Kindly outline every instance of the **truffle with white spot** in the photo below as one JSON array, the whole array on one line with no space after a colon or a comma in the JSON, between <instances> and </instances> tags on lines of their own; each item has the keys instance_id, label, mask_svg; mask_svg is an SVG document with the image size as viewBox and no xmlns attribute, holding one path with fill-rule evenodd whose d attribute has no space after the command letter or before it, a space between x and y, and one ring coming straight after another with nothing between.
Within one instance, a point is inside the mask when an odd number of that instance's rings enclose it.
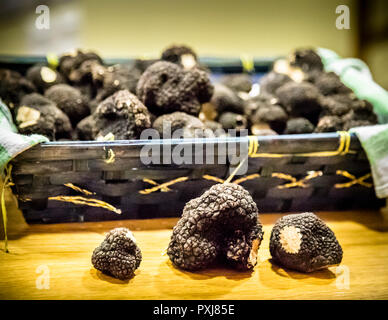
<instances>
[{"instance_id":1,"label":"truffle with white spot","mask_svg":"<svg viewBox=\"0 0 388 320\"><path fill-rule=\"evenodd\" d=\"M301 213L288 215L281 218L276 222L272 230L270 240L270 252L274 262L289 269L307 273L337 265L341 263L343 255L342 249L332 230L318 217L312 213Z\"/></svg>"}]
</instances>

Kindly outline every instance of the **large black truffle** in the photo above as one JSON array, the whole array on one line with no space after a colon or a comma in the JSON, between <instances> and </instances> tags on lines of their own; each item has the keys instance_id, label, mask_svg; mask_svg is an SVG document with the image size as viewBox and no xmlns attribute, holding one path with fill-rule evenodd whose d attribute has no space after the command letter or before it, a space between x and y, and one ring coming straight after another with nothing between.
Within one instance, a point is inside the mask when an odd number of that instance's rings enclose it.
<instances>
[{"instance_id":1,"label":"large black truffle","mask_svg":"<svg viewBox=\"0 0 388 320\"><path fill-rule=\"evenodd\" d=\"M201 196L188 202L184 208L182 216L175 227L168 248L167 253L173 264L180 268L188 270L197 270L206 268L212 265L216 260L223 261L235 268L245 270L253 268L257 261L257 252L263 237L262 226L258 219L258 208L247 190L236 184L227 183L214 185Z\"/></svg>"},{"instance_id":2,"label":"large black truffle","mask_svg":"<svg viewBox=\"0 0 388 320\"><path fill-rule=\"evenodd\" d=\"M121 280L125 280L131 278L134 274L135 270L139 267L142 259L141 249L137 246L136 241L131 231L126 228L116 228L108 232L104 240L93 252L91 260L94 267L104 273L112 276Z\"/></svg>"},{"instance_id":3,"label":"large black truffle","mask_svg":"<svg viewBox=\"0 0 388 320\"><path fill-rule=\"evenodd\" d=\"M272 258L275 263L290 269L296 270L302 272L311 272L331 266L338 265L342 261L343 251L332 230L318 217L314 213L290 214L281 218L276 222L272 230L270 240L270 251Z\"/></svg>"},{"instance_id":4,"label":"large black truffle","mask_svg":"<svg viewBox=\"0 0 388 320\"><path fill-rule=\"evenodd\" d=\"M270 128L279 134L283 133L286 127L286 123L288 118L288 116L284 109L278 105L272 105L268 104L262 106L255 111L251 117L250 120L253 125L256 124L266 123L269 124Z\"/></svg>"},{"instance_id":5,"label":"large black truffle","mask_svg":"<svg viewBox=\"0 0 388 320\"><path fill-rule=\"evenodd\" d=\"M37 93L32 93L23 97L20 104L16 111L16 120L19 132L23 134L40 134L44 135L51 140L56 140L64 138L70 138L71 136L72 127L69 119L67 115L55 105L55 103L41 95Z\"/></svg>"},{"instance_id":6,"label":"large black truffle","mask_svg":"<svg viewBox=\"0 0 388 320\"><path fill-rule=\"evenodd\" d=\"M315 132L319 133L326 132L334 132L342 130L343 125L343 121L340 116L332 115L328 115L320 118L318 123L315 129Z\"/></svg>"},{"instance_id":7,"label":"large black truffle","mask_svg":"<svg viewBox=\"0 0 388 320\"><path fill-rule=\"evenodd\" d=\"M213 93L213 87L208 77L207 73L197 68L186 70L175 64L165 61L161 61L153 64L142 74L137 85L137 95L142 102L149 108L150 112L159 115L169 113L176 111L180 111L197 116L201 108L201 104L209 101Z\"/></svg>"},{"instance_id":8,"label":"large black truffle","mask_svg":"<svg viewBox=\"0 0 388 320\"><path fill-rule=\"evenodd\" d=\"M343 94L347 94L352 93L352 90L344 85L341 80L339 76L333 72L323 72L315 79L314 83L323 95Z\"/></svg>"},{"instance_id":9,"label":"large black truffle","mask_svg":"<svg viewBox=\"0 0 388 320\"><path fill-rule=\"evenodd\" d=\"M75 125L82 119L89 115L90 111L85 98L78 89L70 86L66 84L59 84L49 88L45 93L45 96L52 101L56 103L57 107L67 114L69 118L73 125Z\"/></svg>"}]
</instances>

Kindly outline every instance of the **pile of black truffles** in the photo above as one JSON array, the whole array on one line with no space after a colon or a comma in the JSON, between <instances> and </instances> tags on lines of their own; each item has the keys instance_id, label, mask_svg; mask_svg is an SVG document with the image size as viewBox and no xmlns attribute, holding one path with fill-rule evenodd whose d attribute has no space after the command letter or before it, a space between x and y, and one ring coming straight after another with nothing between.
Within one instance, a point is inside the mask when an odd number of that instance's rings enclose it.
<instances>
[{"instance_id":1,"label":"pile of black truffles","mask_svg":"<svg viewBox=\"0 0 388 320\"><path fill-rule=\"evenodd\" d=\"M291 53L287 59L278 60L271 71L254 84L250 75L246 73L228 74L215 83L210 82L210 70L200 64L198 56L192 48L182 45L172 45L163 51L159 59L151 60L136 60L132 63L111 65L105 64L100 56L94 52L78 50L59 56L57 67L41 64L30 67L24 75L12 70L0 69L0 97L10 108L20 132L25 134L38 133L46 136L51 140L87 140L104 139L108 134L111 140L139 139L141 131L148 128L156 128L163 139L165 130L162 125L180 130L182 138L223 136L228 134L225 130L234 129L238 132L246 128L249 134L260 135L292 134L348 130L356 126L372 125L377 123L377 117L370 102L358 99L351 89L344 85L338 75L332 72L325 72L320 56L312 49L298 49Z\"/></svg>"},{"instance_id":2,"label":"pile of black truffles","mask_svg":"<svg viewBox=\"0 0 388 320\"><path fill-rule=\"evenodd\" d=\"M104 241L94 250L91 260L94 267L104 273L119 279L124 280L131 278L134 274L135 270L139 267L142 259L142 254L131 231L126 228L115 228L106 234Z\"/></svg>"}]
</instances>

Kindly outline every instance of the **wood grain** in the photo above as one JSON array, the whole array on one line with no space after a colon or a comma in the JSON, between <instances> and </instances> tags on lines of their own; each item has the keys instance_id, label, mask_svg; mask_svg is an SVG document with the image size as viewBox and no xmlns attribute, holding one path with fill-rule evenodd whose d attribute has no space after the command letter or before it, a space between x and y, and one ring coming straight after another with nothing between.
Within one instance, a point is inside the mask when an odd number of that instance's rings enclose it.
<instances>
[{"instance_id":1,"label":"wood grain","mask_svg":"<svg viewBox=\"0 0 388 320\"><path fill-rule=\"evenodd\" d=\"M228 269L215 269L192 273L179 270L172 266L167 256L162 254L168 244L171 230L178 219L131 220L91 223L76 223L49 225L32 225L24 232L11 235L9 255L0 250L0 299L388 299L388 229L378 211L352 212L324 212L317 214L326 221L336 234L344 250L344 259L339 270L335 267L308 275L286 270L271 263L268 249L270 232L274 222L282 215L278 214L262 214L261 219L264 225L265 236L259 251L260 262L252 272L239 272ZM136 276L128 281L120 281L103 274L93 268L90 261L92 250L103 240L104 232L119 226L125 226L133 230L143 254L143 260L140 267L136 272ZM38 289L36 283L43 274L37 272L37 268L43 265L49 268L49 289ZM349 270L349 288L344 281L346 271Z\"/></svg>"}]
</instances>

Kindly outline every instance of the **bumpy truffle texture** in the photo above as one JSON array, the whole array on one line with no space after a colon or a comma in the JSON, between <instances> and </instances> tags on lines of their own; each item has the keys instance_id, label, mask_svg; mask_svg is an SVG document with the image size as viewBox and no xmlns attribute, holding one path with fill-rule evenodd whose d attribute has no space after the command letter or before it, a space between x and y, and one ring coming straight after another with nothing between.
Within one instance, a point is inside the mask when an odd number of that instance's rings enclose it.
<instances>
[{"instance_id":1,"label":"bumpy truffle texture","mask_svg":"<svg viewBox=\"0 0 388 320\"><path fill-rule=\"evenodd\" d=\"M352 93L352 90L344 85L340 79L338 75L333 72L323 72L315 79L314 83L323 95L343 94L347 94Z\"/></svg>"},{"instance_id":2,"label":"bumpy truffle texture","mask_svg":"<svg viewBox=\"0 0 388 320\"><path fill-rule=\"evenodd\" d=\"M291 66L299 67L300 68L305 72L310 72L314 70L322 71L324 67L322 61L320 57L315 50L307 48L303 48L299 49L296 49L289 57L289 61Z\"/></svg>"},{"instance_id":3,"label":"bumpy truffle texture","mask_svg":"<svg viewBox=\"0 0 388 320\"><path fill-rule=\"evenodd\" d=\"M343 254L341 246L332 230L318 217L314 213L306 212L307 213L291 214L280 218L275 224L272 230L270 240L270 253L275 263L290 269L306 273L341 264Z\"/></svg>"},{"instance_id":4,"label":"bumpy truffle texture","mask_svg":"<svg viewBox=\"0 0 388 320\"><path fill-rule=\"evenodd\" d=\"M231 112L225 112L223 113L222 113L218 120L219 122L225 130L234 129L239 130L246 129L248 125L248 121L246 117L243 115Z\"/></svg>"},{"instance_id":5,"label":"bumpy truffle texture","mask_svg":"<svg viewBox=\"0 0 388 320\"><path fill-rule=\"evenodd\" d=\"M120 90L103 101L98 107L94 114L96 121L96 126L98 130L97 137L103 137L110 133L114 135L115 140L138 139L141 133L145 129L150 128L151 124L150 115L147 109L135 95L126 90Z\"/></svg>"},{"instance_id":6,"label":"bumpy truffle texture","mask_svg":"<svg viewBox=\"0 0 388 320\"><path fill-rule=\"evenodd\" d=\"M298 118L292 118L287 121L286 129L285 129L284 133L287 134L300 134L311 133L313 132L315 127L314 126L309 120L305 118L300 117Z\"/></svg>"},{"instance_id":7,"label":"bumpy truffle texture","mask_svg":"<svg viewBox=\"0 0 388 320\"><path fill-rule=\"evenodd\" d=\"M233 90L237 92L248 92L251 90L252 86L252 80L250 75L243 73L239 74L232 74L224 76L221 80L221 83Z\"/></svg>"},{"instance_id":8,"label":"bumpy truffle texture","mask_svg":"<svg viewBox=\"0 0 388 320\"><path fill-rule=\"evenodd\" d=\"M157 130L162 138L195 138L210 137L214 136L212 130L206 128L202 121L196 117L187 114L183 112L174 112L174 113L163 115L157 118L153 123L153 128Z\"/></svg>"},{"instance_id":9,"label":"bumpy truffle texture","mask_svg":"<svg viewBox=\"0 0 388 320\"><path fill-rule=\"evenodd\" d=\"M10 70L6 69L0 69L0 96L3 101L12 109L18 105L22 97L27 94L32 93L36 91L36 89L33 83L21 76L21 74L15 71Z\"/></svg>"},{"instance_id":10,"label":"bumpy truffle texture","mask_svg":"<svg viewBox=\"0 0 388 320\"><path fill-rule=\"evenodd\" d=\"M83 140L93 140L97 137L99 130L99 129L96 123L96 116L93 114L86 117L80 121L77 125L76 130L78 139Z\"/></svg>"},{"instance_id":11,"label":"bumpy truffle texture","mask_svg":"<svg viewBox=\"0 0 388 320\"><path fill-rule=\"evenodd\" d=\"M198 59L196 54L193 49L187 46L181 45L182 46L176 45L172 45L164 50L162 53L161 58L162 60L177 64L181 66L186 69L190 69L194 67L198 64Z\"/></svg>"},{"instance_id":12,"label":"bumpy truffle texture","mask_svg":"<svg viewBox=\"0 0 388 320\"><path fill-rule=\"evenodd\" d=\"M262 77L259 82L260 86L260 92L271 94L275 94L276 90L283 85L288 82L292 82L293 81L288 75L272 71Z\"/></svg>"},{"instance_id":13,"label":"bumpy truffle texture","mask_svg":"<svg viewBox=\"0 0 388 320\"><path fill-rule=\"evenodd\" d=\"M320 118L318 123L315 129L315 132L319 133L324 132L334 132L342 130L343 123L342 119L338 116L333 116L327 115L329 116L324 116Z\"/></svg>"},{"instance_id":14,"label":"bumpy truffle texture","mask_svg":"<svg viewBox=\"0 0 388 320\"><path fill-rule=\"evenodd\" d=\"M51 140L57 140L63 138L70 138L72 129L70 121L67 115L55 105L52 101L37 93L33 93L23 97L20 106L16 112L16 120L19 132L25 134L41 134L46 136Z\"/></svg>"},{"instance_id":15,"label":"bumpy truffle texture","mask_svg":"<svg viewBox=\"0 0 388 320\"><path fill-rule=\"evenodd\" d=\"M94 251L92 255L91 261L94 267L104 273L119 279L122 280L126 280L132 277L135 271L140 265L142 258L141 252L131 231L126 228L116 228L108 232L104 240Z\"/></svg>"},{"instance_id":16,"label":"bumpy truffle texture","mask_svg":"<svg viewBox=\"0 0 388 320\"><path fill-rule=\"evenodd\" d=\"M150 66L141 76L137 85L137 95L142 102L149 108L150 112L159 115L179 111L185 112L189 114L198 116L201 108L201 104L209 101L213 93L213 87L208 77L207 73L196 68L185 70L176 64L164 61L160 61Z\"/></svg>"},{"instance_id":17,"label":"bumpy truffle texture","mask_svg":"<svg viewBox=\"0 0 388 320\"><path fill-rule=\"evenodd\" d=\"M342 249L333 232L319 217L312 213L301 213L288 215L281 218L276 222L272 230L270 241L270 253L275 263L290 269L306 273L311 272L340 264L342 260L343 253Z\"/></svg>"},{"instance_id":18,"label":"bumpy truffle texture","mask_svg":"<svg viewBox=\"0 0 388 320\"><path fill-rule=\"evenodd\" d=\"M280 134L284 131L288 117L287 113L285 112L283 108L277 105L267 105L260 108L251 116L250 120L252 124L267 123L269 124L270 128Z\"/></svg>"},{"instance_id":19,"label":"bumpy truffle texture","mask_svg":"<svg viewBox=\"0 0 388 320\"><path fill-rule=\"evenodd\" d=\"M318 89L314 85L307 82L298 83L290 82L284 85L276 90L276 94L278 98L280 103L284 106L289 114L294 117L304 117L310 120L314 124L316 124L318 120L318 117L321 111L321 95Z\"/></svg>"},{"instance_id":20,"label":"bumpy truffle texture","mask_svg":"<svg viewBox=\"0 0 388 320\"><path fill-rule=\"evenodd\" d=\"M28 69L26 74L26 78L32 82L40 93L45 93L43 92L52 86L66 82L62 75L58 72L46 66L39 65L35 65Z\"/></svg>"},{"instance_id":21,"label":"bumpy truffle texture","mask_svg":"<svg viewBox=\"0 0 388 320\"><path fill-rule=\"evenodd\" d=\"M219 115L224 112L228 111L243 114L244 112L244 101L238 96L236 92L224 85L219 83L214 85L214 92L210 102L215 108L215 109Z\"/></svg>"},{"instance_id":22,"label":"bumpy truffle texture","mask_svg":"<svg viewBox=\"0 0 388 320\"><path fill-rule=\"evenodd\" d=\"M87 116L90 112L87 102L85 98L79 90L66 84L59 84L49 88L45 93L45 96L52 101L56 103L57 107L67 114L69 118L73 125L76 125L79 121Z\"/></svg>"},{"instance_id":23,"label":"bumpy truffle texture","mask_svg":"<svg viewBox=\"0 0 388 320\"><path fill-rule=\"evenodd\" d=\"M235 268L245 270L253 268L257 261L257 252L263 237L262 227L258 219L258 209L249 192L239 185L227 183L214 185L201 196L190 201L185 206L181 217L174 229L168 248L167 253L173 264L180 268L193 271L209 267L217 261L223 261Z\"/></svg>"}]
</instances>

